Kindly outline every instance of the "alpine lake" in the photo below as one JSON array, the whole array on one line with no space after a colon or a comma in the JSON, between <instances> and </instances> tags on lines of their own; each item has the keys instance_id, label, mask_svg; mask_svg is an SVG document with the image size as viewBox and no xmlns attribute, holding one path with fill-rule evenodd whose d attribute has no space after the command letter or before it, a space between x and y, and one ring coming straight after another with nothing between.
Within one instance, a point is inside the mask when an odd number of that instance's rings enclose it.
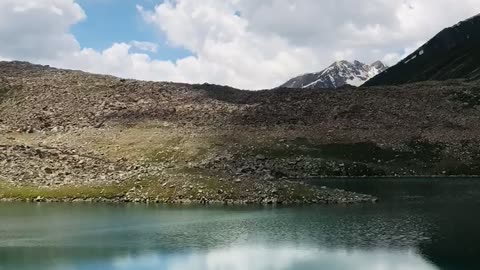
<instances>
[{"instance_id":1,"label":"alpine lake","mask_svg":"<svg viewBox=\"0 0 480 270\"><path fill-rule=\"evenodd\" d=\"M0 270L92 270L96 269L115 270L151 269L172 270L345 270L349 269L366 270L440 270L480 269L480 178L413 178L409 179L326 179L310 180L312 184L377 195L381 199L377 204L288 206L206 206L123 204L0 203Z\"/></svg>"}]
</instances>

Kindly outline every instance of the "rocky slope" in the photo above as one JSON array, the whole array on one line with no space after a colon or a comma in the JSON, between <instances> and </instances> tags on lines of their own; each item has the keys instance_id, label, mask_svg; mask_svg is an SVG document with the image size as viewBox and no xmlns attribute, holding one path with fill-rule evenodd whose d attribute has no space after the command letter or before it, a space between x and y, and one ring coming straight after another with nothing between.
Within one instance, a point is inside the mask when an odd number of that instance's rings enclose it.
<instances>
[{"instance_id":1,"label":"rocky slope","mask_svg":"<svg viewBox=\"0 0 480 270\"><path fill-rule=\"evenodd\" d=\"M279 87L292 88L308 88L312 89L329 88L338 88L346 85L359 86L388 68L388 67L378 60L370 65L365 64L358 61L351 63L347 61L337 61L321 72L315 73L310 73L298 76L288 81Z\"/></svg>"},{"instance_id":2,"label":"rocky slope","mask_svg":"<svg viewBox=\"0 0 480 270\"><path fill-rule=\"evenodd\" d=\"M444 80L456 78L472 79L473 80L480 79L480 15L471 18L443 30L429 41L396 65L367 82L365 86L403 84L406 83L431 80Z\"/></svg>"},{"instance_id":3,"label":"rocky slope","mask_svg":"<svg viewBox=\"0 0 480 270\"><path fill-rule=\"evenodd\" d=\"M119 125L133 125L145 122L154 122L160 125L211 129L220 128L225 129L243 127L268 128L272 127L317 130L325 135L339 129L355 133L366 133L377 140L383 139L404 138L420 134L427 130L441 130L438 136L444 136L449 131L475 131L480 124L477 120L479 116L478 82L452 81L442 83L430 82L399 86L354 89L344 88L338 91L327 90L321 92L310 89L297 90L281 89L254 92L213 85L195 85L127 80L75 71L60 70L23 63L2 62L0 66L0 87L2 94L0 100L0 126L2 130L24 132L47 131L55 132L85 128L98 128ZM394 137L380 135L394 129ZM382 131L376 135L375 130Z\"/></svg>"},{"instance_id":4,"label":"rocky slope","mask_svg":"<svg viewBox=\"0 0 480 270\"><path fill-rule=\"evenodd\" d=\"M306 178L316 177L413 176L480 175L480 83L476 81L427 82L400 86L357 88L317 91L313 89L281 89L253 92L212 85L195 85L138 81L58 69L19 62L0 62L0 198L49 199L73 200L94 198L131 201L276 203L309 202L326 202L330 203L372 201L372 197L344 192L310 187L302 182Z\"/></svg>"}]
</instances>

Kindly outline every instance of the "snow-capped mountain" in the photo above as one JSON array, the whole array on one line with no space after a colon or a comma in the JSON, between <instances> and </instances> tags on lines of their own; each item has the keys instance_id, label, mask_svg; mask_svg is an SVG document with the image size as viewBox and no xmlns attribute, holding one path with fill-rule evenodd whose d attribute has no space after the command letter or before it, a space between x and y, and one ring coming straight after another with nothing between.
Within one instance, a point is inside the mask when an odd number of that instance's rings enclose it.
<instances>
[{"instance_id":1,"label":"snow-capped mountain","mask_svg":"<svg viewBox=\"0 0 480 270\"><path fill-rule=\"evenodd\" d=\"M294 78L288 81L279 87L294 88L337 88L346 85L359 86L388 68L382 62L377 61L369 65L356 61L352 63L347 61L337 61L321 72L305 74Z\"/></svg>"}]
</instances>

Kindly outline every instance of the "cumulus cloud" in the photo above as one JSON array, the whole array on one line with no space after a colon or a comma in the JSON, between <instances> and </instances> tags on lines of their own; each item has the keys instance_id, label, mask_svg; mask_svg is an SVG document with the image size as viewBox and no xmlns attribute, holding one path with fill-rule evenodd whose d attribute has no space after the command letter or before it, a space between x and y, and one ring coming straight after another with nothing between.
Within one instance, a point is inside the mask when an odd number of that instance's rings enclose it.
<instances>
[{"instance_id":1,"label":"cumulus cloud","mask_svg":"<svg viewBox=\"0 0 480 270\"><path fill-rule=\"evenodd\" d=\"M145 20L155 26L166 35L171 45L184 48L192 52L196 56L188 60L192 66L186 70L180 70L180 74L187 74L187 77L196 76L200 74L200 78L206 78L210 81L223 84L228 84L250 89L271 87L277 85L290 76L302 72L307 68L316 66L318 61L312 49L301 46L292 46L287 39L275 34L265 34L248 31L249 23L247 19L237 14L235 0L228 1L206 0L204 1L167 1L157 6L154 10L146 11L142 7L138 7Z\"/></svg>"},{"instance_id":2,"label":"cumulus cloud","mask_svg":"<svg viewBox=\"0 0 480 270\"><path fill-rule=\"evenodd\" d=\"M308 0L299 1L287 0L268 0L262 1L244 0L236 1L236 7L249 23L248 31L268 35L275 35L285 38L294 47L300 46L312 49L322 66L335 59L342 57L351 60L357 59L369 62L382 59L394 64L397 59L385 56L395 54L397 58L402 56L406 49L411 49L424 42L442 29L470 16L480 12L480 0L472 0L459 1L451 0L408 0L398 1L376 0L365 1L343 0L328 0L324 1ZM445 10L450 11L446 15Z\"/></svg>"},{"instance_id":3,"label":"cumulus cloud","mask_svg":"<svg viewBox=\"0 0 480 270\"><path fill-rule=\"evenodd\" d=\"M321 70L333 61L341 59L371 62L380 59L391 65L412 51L443 28L480 12L480 0L405 0L401 1L379 0L362 1L350 0L262 0L166 0L149 9L137 5L137 9L146 23L166 37L168 45L188 50L193 56L165 61L153 59L147 54L157 51L158 45L148 42L126 40L122 43L116 43L104 51L83 48L70 32L71 26L85 19L87 15L75 0L1 0L0 5L0 58L25 60L137 79L177 81L199 83L207 82L230 85L248 89L270 88L279 85L291 77L303 73Z\"/></svg>"},{"instance_id":4,"label":"cumulus cloud","mask_svg":"<svg viewBox=\"0 0 480 270\"><path fill-rule=\"evenodd\" d=\"M4 58L13 59L51 59L60 57L68 54L73 51L79 50L80 46L75 38L69 31L70 27L86 18L84 11L74 0L2 0L0 3L0 56Z\"/></svg>"}]
</instances>

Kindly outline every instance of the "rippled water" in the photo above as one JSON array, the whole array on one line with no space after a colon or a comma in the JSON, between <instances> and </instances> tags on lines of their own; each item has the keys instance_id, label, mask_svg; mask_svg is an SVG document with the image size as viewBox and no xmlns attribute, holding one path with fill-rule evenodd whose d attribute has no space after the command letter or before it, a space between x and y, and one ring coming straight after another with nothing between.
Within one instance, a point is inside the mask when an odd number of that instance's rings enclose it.
<instances>
[{"instance_id":1,"label":"rippled water","mask_svg":"<svg viewBox=\"0 0 480 270\"><path fill-rule=\"evenodd\" d=\"M352 181L321 181L316 184L374 193L382 198L382 202L374 205L339 206L278 207L197 207L129 205L29 204L0 204L0 270L9 269L79 269L83 270L104 269L227 270L261 270L280 269L284 270L343 269L377 270L390 269L480 269L478 258L480 254L480 180L402 180L402 183L379 179Z\"/></svg>"}]
</instances>

